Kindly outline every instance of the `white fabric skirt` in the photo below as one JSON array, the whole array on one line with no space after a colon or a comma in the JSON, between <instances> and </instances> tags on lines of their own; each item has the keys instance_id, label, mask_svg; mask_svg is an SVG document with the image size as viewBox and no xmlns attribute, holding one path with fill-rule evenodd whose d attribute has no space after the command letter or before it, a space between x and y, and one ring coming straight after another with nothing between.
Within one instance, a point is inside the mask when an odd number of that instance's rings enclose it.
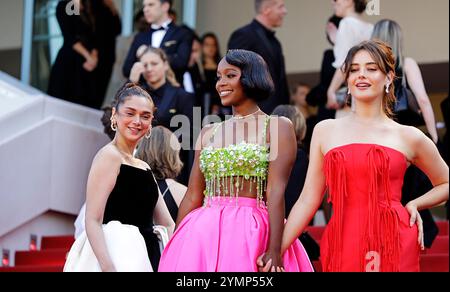
<instances>
[{"instance_id":1,"label":"white fabric skirt","mask_svg":"<svg viewBox=\"0 0 450 292\"><path fill-rule=\"evenodd\" d=\"M116 221L114 221L102 226L108 251L115 268L117 272L153 272L152 266L148 257L145 241L137 227L129 225L124 225ZM67 257L64 269L64 272L101 272L101 268L95 255L87 238L85 230L73 245Z\"/></svg>"}]
</instances>

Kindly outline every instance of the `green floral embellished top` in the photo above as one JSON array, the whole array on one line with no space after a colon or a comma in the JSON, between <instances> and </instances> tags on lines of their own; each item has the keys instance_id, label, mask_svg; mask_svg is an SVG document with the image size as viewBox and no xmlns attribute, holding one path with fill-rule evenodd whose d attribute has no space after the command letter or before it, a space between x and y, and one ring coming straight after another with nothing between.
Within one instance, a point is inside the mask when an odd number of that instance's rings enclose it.
<instances>
[{"instance_id":1,"label":"green floral embellished top","mask_svg":"<svg viewBox=\"0 0 450 292\"><path fill-rule=\"evenodd\" d=\"M202 151L200 157L200 168L204 175L206 182L206 189L204 193L207 198L220 197L222 192L236 198L239 196L239 192L243 190L245 181L250 182L250 190L255 183L257 191L257 199L260 204L264 199L263 194L267 189L267 182L270 152L268 147L258 144L248 143L244 141L239 144L233 145L223 148L205 147ZM271 117L266 117L263 137L266 142L268 124ZM222 123L215 126L212 136L213 138Z\"/></svg>"}]
</instances>

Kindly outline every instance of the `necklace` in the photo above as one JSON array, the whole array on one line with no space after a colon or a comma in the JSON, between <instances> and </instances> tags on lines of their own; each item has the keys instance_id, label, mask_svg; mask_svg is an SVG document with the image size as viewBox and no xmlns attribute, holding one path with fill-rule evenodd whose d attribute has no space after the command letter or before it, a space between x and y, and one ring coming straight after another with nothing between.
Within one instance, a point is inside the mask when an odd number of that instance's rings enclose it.
<instances>
[{"instance_id":1,"label":"necklace","mask_svg":"<svg viewBox=\"0 0 450 292\"><path fill-rule=\"evenodd\" d=\"M119 152L123 155L124 155L124 158L129 160L131 161L135 159L133 158L135 158L133 154L130 154L126 152L119 148L117 144L114 144L114 145Z\"/></svg>"},{"instance_id":2,"label":"necklace","mask_svg":"<svg viewBox=\"0 0 450 292\"><path fill-rule=\"evenodd\" d=\"M262 110L258 108L258 110L252 113L245 116L233 116L232 119L237 120L242 120L252 116L261 111Z\"/></svg>"}]
</instances>

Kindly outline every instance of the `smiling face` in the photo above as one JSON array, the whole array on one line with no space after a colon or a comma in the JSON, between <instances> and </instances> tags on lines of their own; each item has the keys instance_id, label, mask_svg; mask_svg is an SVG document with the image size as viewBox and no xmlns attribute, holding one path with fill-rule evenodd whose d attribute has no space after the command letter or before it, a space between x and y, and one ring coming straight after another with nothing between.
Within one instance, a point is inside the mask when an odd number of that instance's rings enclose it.
<instances>
[{"instance_id":1,"label":"smiling face","mask_svg":"<svg viewBox=\"0 0 450 292\"><path fill-rule=\"evenodd\" d=\"M247 99L244 93L243 87L241 83L241 77L242 73L241 69L228 63L224 57L218 65L216 89L221 99L223 106L235 106L239 104L243 101Z\"/></svg>"},{"instance_id":2,"label":"smiling face","mask_svg":"<svg viewBox=\"0 0 450 292\"><path fill-rule=\"evenodd\" d=\"M356 99L362 101L369 101L377 99L382 99L387 85L392 86L393 73L385 74L380 68L372 56L366 50L360 50L354 57L349 70L348 85L352 95Z\"/></svg>"},{"instance_id":3,"label":"smiling face","mask_svg":"<svg viewBox=\"0 0 450 292\"><path fill-rule=\"evenodd\" d=\"M139 96L130 96L124 103L120 105L118 111L114 107L112 115L117 124L117 133L126 140L132 143L136 143L144 137L151 130L151 126L153 119L154 105L149 99Z\"/></svg>"}]
</instances>

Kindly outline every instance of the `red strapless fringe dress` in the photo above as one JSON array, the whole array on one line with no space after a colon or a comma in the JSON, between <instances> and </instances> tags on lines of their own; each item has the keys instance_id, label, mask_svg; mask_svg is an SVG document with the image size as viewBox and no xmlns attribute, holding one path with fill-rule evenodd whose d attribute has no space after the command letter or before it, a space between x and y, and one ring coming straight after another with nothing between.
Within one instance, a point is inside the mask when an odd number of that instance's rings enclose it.
<instances>
[{"instance_id":1,"label":"red strapless fringe dress","mask_svg":"<svg viewBox=\"0 0 450 292\"><path fill-rule=\"evenodd\" d=\"M327 183L329 199L333 207L333 215L324 233L321 243L321 257L322 267L325 272L416 272L420 271L419 264L420 248L418 242L418 229L416 225L409 227L410 215L401 203L401 198L404 175L408 166L407 160L401 152L388 147L370 144L351 144L332 149L325 155L324 168Z\"/></svg>"}]
</instances>

